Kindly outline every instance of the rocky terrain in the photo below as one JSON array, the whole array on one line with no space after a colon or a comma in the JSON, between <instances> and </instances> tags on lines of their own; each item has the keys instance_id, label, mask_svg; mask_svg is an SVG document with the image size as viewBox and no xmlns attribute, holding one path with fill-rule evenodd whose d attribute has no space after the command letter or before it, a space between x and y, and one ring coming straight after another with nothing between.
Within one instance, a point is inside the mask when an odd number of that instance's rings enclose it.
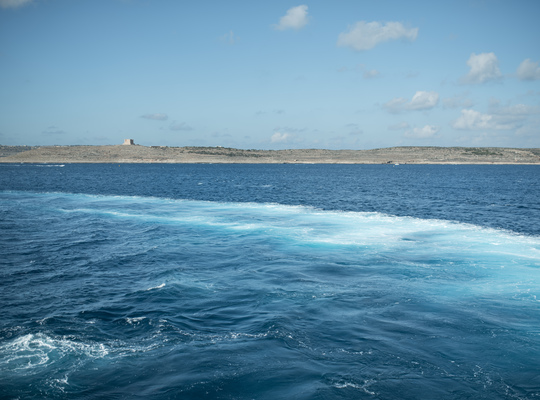
<instances>
[{"instance_id":1,"label":"rocky terrain","mask_svg":"<svg viewBox=\"0 0 540 400\"><path fill-rule=\"evenodd\" d=\"M294 163L373 164L540 164L540 148L529 149L486 147L397 147L367 150L333 150L311 149L283 150L248 150L218 147L180 147L125 145L112 145L110 146L42 146L38 147L22 146L0 146L0 163L7 163Z\"/></svg>"}]
</instances>

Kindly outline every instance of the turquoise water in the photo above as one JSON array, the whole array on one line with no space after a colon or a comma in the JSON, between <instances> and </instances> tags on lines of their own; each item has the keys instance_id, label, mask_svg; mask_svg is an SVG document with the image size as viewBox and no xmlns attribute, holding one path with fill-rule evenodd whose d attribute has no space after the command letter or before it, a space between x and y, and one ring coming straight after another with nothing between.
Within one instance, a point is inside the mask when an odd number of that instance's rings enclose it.
<instances>
[{"instance_id":1,"label":"turquoise water","mask_svg":"<svg viewBox=\"0 0 540 400\"><path fill-rule=\"evenodd\" d=\"M68 165L62 166L0 165L0 310L0 398L243 398L496 399L534 399L540 397L540 305L539 168L507 166L393 166L217 165Z\"/></svg>"}]
</instances>

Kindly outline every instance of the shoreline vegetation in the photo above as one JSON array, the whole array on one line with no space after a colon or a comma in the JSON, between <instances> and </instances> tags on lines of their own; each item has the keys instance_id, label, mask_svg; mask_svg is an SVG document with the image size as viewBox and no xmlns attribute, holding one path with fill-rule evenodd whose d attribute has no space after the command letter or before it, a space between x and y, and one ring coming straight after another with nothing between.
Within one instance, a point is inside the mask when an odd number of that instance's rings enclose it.
<instances>
[{"instance_id":1,"label":"shoreline vegetation","mask_svg":"<svg viewBox=\"0 0 540 400\"><path fill-rule=\"evenodd\" d=\"M425 147L417 146L395 147L367 150L335 150L313 149L265 150L249 150L220 147L179 147L134 145L72 146L0 146L0 163L128 163L251 163L270 164L285 163L308 164L536 164L540 164L540 148L464 147Z\"/></svg>"}]
</instances>

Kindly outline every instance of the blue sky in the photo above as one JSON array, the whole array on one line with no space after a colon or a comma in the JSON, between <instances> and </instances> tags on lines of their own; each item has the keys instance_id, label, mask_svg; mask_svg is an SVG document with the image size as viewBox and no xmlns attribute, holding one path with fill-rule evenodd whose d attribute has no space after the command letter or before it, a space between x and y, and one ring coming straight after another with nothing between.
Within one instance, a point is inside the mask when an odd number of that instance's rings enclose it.
<instances>
[{"instance_id":1,"label":"blue sky","mask_svg":"<svg viewBox=\"0 0 540 400\"><path fill-rule=\"evenodd\" d=\"M0 0L0 145L92 145L121 144L124 138L133 138L138 145L213 146L262 149L306 148L363 149L407 145L540 147L540 1L469 0L465 1L300 1L62 0Z\"/></svg>"}]
</instances>

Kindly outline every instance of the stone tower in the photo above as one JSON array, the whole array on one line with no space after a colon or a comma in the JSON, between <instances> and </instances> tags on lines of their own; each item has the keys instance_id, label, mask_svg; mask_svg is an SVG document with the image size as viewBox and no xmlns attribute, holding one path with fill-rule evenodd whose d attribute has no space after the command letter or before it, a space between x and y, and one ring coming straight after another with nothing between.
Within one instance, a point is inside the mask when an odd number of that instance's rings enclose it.
<instances>
[{"instance_id":1,"label":"stone tower","mask_svg":"<svg viewBox=\"0 0 540 400\"><path fill-rule=\"evenodd\" d=\"M133 139L124 139L124 141L123 145L133 145L135 144Z\"/></svg>"}]
</instances>

